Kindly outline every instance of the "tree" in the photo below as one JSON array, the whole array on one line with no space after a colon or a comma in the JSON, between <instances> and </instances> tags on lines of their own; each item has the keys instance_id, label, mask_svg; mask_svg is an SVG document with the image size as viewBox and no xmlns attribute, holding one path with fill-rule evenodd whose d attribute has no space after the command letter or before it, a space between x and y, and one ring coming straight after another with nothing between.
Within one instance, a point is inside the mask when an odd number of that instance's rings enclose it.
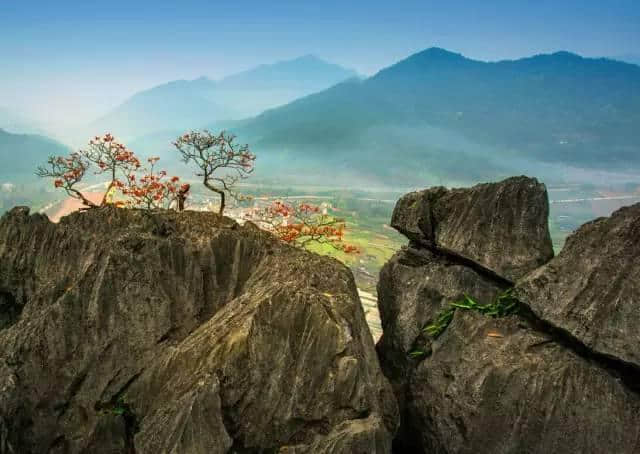
<instances>
[{"instance_id":1,"label":"tree","mask_svg":"<svg viewBox=\"0 0 640 454\"><path fill-rule=\"evenodd\" d=\"M100 174L107 173L111 179L110 183L100 204L103 205L107 202L107 196L114 186L119 186L117 175L119 170L125 180L132 174L141 167L141 163L134 153L123 144L116 141L113 135L108 133L103 136L96 136L89 141L88 148L78 151L87 161L96 165L98 169L95 173Z\"/></svg>"},{"instance_id":2,"label":"tree","mask_svg":"<svg viewBox=\"0 0 640 454\"><path fill-rule=\"evenodd\" d=\"M128 204L135 207L142 207L147 209L162 208L169 208L169 205L175 200L177 201L180 193L186 185L179 186L179 177L175 176L168 178L165 170L156 171L155 166L160 158L156 157L148 158L149 167L142 169L145 173L141 177L137 177L136 173L130 172L126 178L126 183L122 183L116 179L114 184L120 188L123 194L129 197Z\"/></svg>"},{"instance_id":3,"label":"tree","mask_svg":"<svg viewBox=\"0 0 640 454\"><path fill-rule=\"evenodd\" d=\"M73 187L81 181L90 165L86 158L79 153L73 152L68 157L58 156L53 156L49 157L47 163L48 167L40 166L37 168L36 175L40 177L47 177L54 178L54 187L61 188L71 197L80 200L88 209L98 206L89 200L77 189Z\"/></svg>"},{"instance_id":4,"label":"tree","mask_svg":"<svg viewBox=\"0 0 640 454\"><path fill-rule=\"evenodd\" d=\"M248 145L240 145L234 142L235 136L222 131L217 136L204 129L204 131L190 131L177 138L173 144L181 155L182 161L186 163L194 163L199 170L196 175L203 178L203 185L220 196L219 215L224 213L226 194L236 198L237 194L232 190L238 181L246 178L253 172L256 156L249 151Z\"/></svg>"},{"instance_id":5,"label":"tree","mask_svg":"<svg viewBox=\"0 0 640 454\"><path fill-rule=\"evenodd\" d=\"M149 168L142 168L139 160L131 150L115 140L111 134L107 134L101 137L97 136L89 142L88 148L71 154L67 157L55 156L50 157L47 162L48 167L39 166L36 173L39 177L53 177L55 187L64 189L68 195L81 201L87 208L93 208L99 206L89 200L75 187L82 179L92 164L97 166L96 174L108 173L111 178L108 188L100 204L103 207L112 196L115 189L119 190L128 198L126 205L150 209L155 208L167 208L175 200L178 204L179 209L184 207L184 202L187 196L189 184L180 186L178 177L167 177L167 171L156 171L155 167L159 157L148 158ZM145 172L141 177L137 175L141 170ZM117 206L126 204L118 201ZM122 178L117 178L120 173Z\"/></svg>"},{"instance_id":6,"label":"tree","mask_svg":"<svg viewBox=\"0 0 640 454\"><path fill-rule=\"evenodd\" d=\"M345 221L329 215L328 211L318 206L304 202L298 203L286 203L282 201L276 201L267 207L248 212L245 218L254 222L260 227L270 231L283 241L292 245L304 248L312 244L325 244L346 253L358 253L359 249L355 246L345 243L344 238L346 227Z\"/></svg>"}]
</instances>

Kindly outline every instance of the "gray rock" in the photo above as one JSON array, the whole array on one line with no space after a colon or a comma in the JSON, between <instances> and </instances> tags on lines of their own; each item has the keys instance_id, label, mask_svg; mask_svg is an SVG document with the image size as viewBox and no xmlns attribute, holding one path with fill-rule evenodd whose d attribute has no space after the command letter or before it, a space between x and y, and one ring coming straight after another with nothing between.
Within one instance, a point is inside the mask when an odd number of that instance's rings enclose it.
<instances>
[{"instance_id":1,"label":"gray rock","mask_svg":"<svg viewBox=\"0 0 640 454\"><path fill-rule=\"evenodd\" d=\"M634 365L640 370L640 225L640 203L617 211L611 217L598 219L584 225L568 238L562 252L549 263L526 276L517 284L517 294L521 301L527 304L537 317L568 333L593 351Z\"/></svg>"},{"instance_id":2,"label":"gray rock","mask_svg":"<svg viewBox=\"0 0 640 454\"><path fill-rule=\"evenodd\" d=\"M430 352L431 342L430 337L422 333L423 328L434 321L438 315L450 302L460 300L466 293L480 298L491 300L505 289L502 283L498 283L472 269L426 249L405 248L393 256L382 268L378 287L378 301L383 329L383 334L377 345L377 349L383 371L392 384L400 408L401 418L401 428L395 443L406 449L406 442L413 437L411 424L408 420L405 401L414 400L414 391L409 381L418 363L415 359L410 358L409 353L415 350Z\"/></svg>"},{"instance_id":3,"label":"gray rock","mask_svg":"<svg viewBox=\"0 0 640 454\"><path fill-rule=\"evenodd\" d=\"M405 195L398 202L394 210L391 225L414 242L435 247L470 260L510 280L515 280L553 258L553 249L548 227L548 199L545 186L534 179L522 176L513 177L497 183L480 184L470 188L450 189L437 187Z\"/></svg>"},{"instance_id":4,"label":"gray rock","mask_svg":"<svg viewBox=\"0 0 640 454\"><path fill-rule=\"evenodd\" d=\"M507 288L500 284L468 267L425 249L403 248L390 259L381 269L378 287L378 300L383 330L383 334L377 346L385 375L396 385L403 383L416 363L407 356L412 350L420 348L430 350L430 339L422 334L423 328L435 320L439 313L452 302L459 300L467 294L482 300L491 300Z\"/></svg>"},{"instance_id":5,"label":"gray rock","mask_svg":"<svg viewBox=\"0 0 640 454\"><path fill-rule=\"evenodd\" d=\"M552 256L546 218L548 209L544 187L533 180L520 177L493 185L479 185L469 190L436 188L405 196L396 206L393 225L411 239L410 246L397 253L382 269L378 289L383 335L377 346L383 370L394 387L401 410L401 426L393 451L423 453L591 453L612 452L628 454L640 452L640 387L638 309L632 297L639 293L640 205L618 211L614 216L587 224L569 239L561 255L535 270ZM466 293L481 303L488 303L518 278L515 294L524 302L519 314L493 320L477 312L458 310L444 333L435 340L422 333L422 328L432 322L447 305ZM426 353L417 360L407 355L418 348Z\"/></svg>"},{"instance_id":6,"label":"gray rock","mask_svg":"<svg viewBox=\"0 0 640 454\"><path fill-rule=\"evenodd\" d=\"M397 408L391 388L381 373L351 272L337 261L288 247L250 224L242 226L212 213L147 211L108 208L70 215L57 224L17 208L0 218L0 292L4 306L13 308L11 314L0 317L0 454L53 452L200 453L296 451L336 453L357 452L387 453L398 424Z\"/></svg>"},{"instance_id":7,"label":"gray rock","mask_svg":"<svg viewBox=\"0 0 640 454\"><path fill-rule=\"evenodd\" d=\"M407 402L408 424L404 431L413 435L408 452L476 454L527 453L531 454L568 453L600 454L605 453L633 454L640 452L640 395L626 388L613 372L577 355L545 334L533 329L517 317L491 319L473 312L457 312L449 328L434 342L432 355L420 364L411 377L411 400Z\"/></svg>"}]
</instances>

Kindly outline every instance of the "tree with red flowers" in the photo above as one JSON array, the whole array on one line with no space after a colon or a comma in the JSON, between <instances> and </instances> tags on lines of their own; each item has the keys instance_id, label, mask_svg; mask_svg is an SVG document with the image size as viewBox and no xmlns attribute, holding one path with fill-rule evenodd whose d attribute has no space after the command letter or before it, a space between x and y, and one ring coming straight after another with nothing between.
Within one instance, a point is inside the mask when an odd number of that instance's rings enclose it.
<instances>
[{"instance_id":1,"label":"tree with red flowers","mask_svg":"<svg viewBox=\"0 0 640 454\"><path fill-rule=\"evenodd\" d=\"M58 156L52 156L47 160L47 166L39 166L35 174L40 177L54 178L54 187L61 188L71 197L81 201L85 207L90 208L98 206L86 198L79 190L74 187L82 180L90 164L85 157L78 153L71 153L68 157Z\"/></svg>"},{"instance_id":2,"label":"tree with red flowers","mask_svg":"<svg viewBox=\"0 0 640 454\"><path fill-rule=\"evenodd\" d=\"M186 163L194 163L199 170L196 175L203 178L203 184L209 189L219 195L220 199L219 215L224 213L226 194L235 198L239 197L234 191L234 187L238 181L246 178L253 172L256 156L249 151L248 145L240 145L234 142L235 136L222 131L217 135L206 130L202 131L190 131L177 138L173 144L181 155L181 159Z\"/></svg>"},{"instance_id":3,"label":"tree with red flowers","mask_svg":"<svg viewBox=\"0 0 640 454\"><path fill-rule=\"evenodd\" d=\"M93 163L97 168L96 174L108 174L111 180L100 205L105 205L108 195L118 188L128 199L125 204L134 207L155 208L167 208L175 200L178 205L178 209L183 208L188 192L188 185L180 185L178 177L167 177L166 171L157 171L155 167L159 158L155 157L148 160L150 167L143 169L139 160L131 150L115 140L110 133L103 136L97 136L90 141L88 148L73 153L67 157L50 157L47 162L48 167L40 166L35 174L42 177L53 177L55 188L62 188L72 197L82 201L86 207L91 208L99 206L89 200L75 187L82 179ZM138 177L140 171L146 172ZM119 201L118 205L125 205Z\"/></svg>"},{"instance_id":4,"label":"tree with red flowers","mask_svg":"<svg viewBox=\"0 0 640 454\"><path fill-rule=\"evenodd\" d=\"M330 245L335 249L348 253L355 253L359 252L357 247L344 242L346 224L344 220L332 216L318 206L304 202L298 203L286 203L282 201L275 201L270 206L247 213L246 219L254 222L260 227L272 232L280 239L289 244L304 248L313 243Z\"/></svg>"},{"instance_id":5,"label":"tree with red flowers","mask_svg":"<svg viewBox=\"0 0 640 454\"><path fill-rule=\"evenodd\" d=\"M100 205L105 205L107 199L107 195L114 186L120 186L118 176L119 171L125 180L141 167L141 163L134 153L123 144L115 140L112 134L108 133L103 136L96 136L89 141L88 147L78 152L88 161L96 165L98 169L95 174L108 174L111 180Z\"/></svg>"},{"instance_id":6,"label":"tree with red flowers","mask_svg":"<svg viewBox=\"0 0 640 454\"><path fill-rule=\"evenodd\" d=\"M122 183L117 179L115 183L121 190L123 194L129 197L127 203L131 206L149 209L162 208L168 208L173 201L177 201L180 192L184 192L185 185L179 185L179 177L175 176L168 178L167 172L163 170L157 171L155 167L159 159L158 157L153 157L148 159L149 167L144 169L144 174L139 177L134 172L130 172L126 179L126 183Z\"/></svg>"}]
</instances>

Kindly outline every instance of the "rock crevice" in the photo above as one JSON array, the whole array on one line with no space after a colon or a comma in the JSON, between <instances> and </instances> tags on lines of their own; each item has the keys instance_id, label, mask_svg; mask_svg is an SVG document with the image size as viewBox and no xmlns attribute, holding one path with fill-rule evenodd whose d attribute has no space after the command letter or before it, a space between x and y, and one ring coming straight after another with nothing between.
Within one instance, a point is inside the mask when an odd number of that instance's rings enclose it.
<instances>
[{"instance_id":1,"label":"rock crevice","mask_svg":"<svg viewBox=\"0 0 640 454\"><path fill-rule=\"evenodd\" d=\"M520 303L522 308L518 316L529 323L530 327L535 330L548 336L549 340L544 342L554 342L578 356L598 367L608 372L630 390L640 396L640 367L636 364L625 361L618 357L606 354L592 349L580 339L576 337L564 328L554 325L548 321L540 318L526 304Z\"/></svg>"},{"instance_id":2,"label":"rock crevice","mask_svg":"<svg viewBox=\"0 0 640 454\"><path fill-rule=\"evenodd\" d=\"M561 254L554 259L547 225L548 205L545 187L534 180L519 176L497 183L480 185L467 189L434 188L404 196L394 210L392 225L411 240L409 246L398 252L381 270L378 292L383 334L377 346L383 371L390 380L400 404L402 426L393 447L399 452L485 453L606 452L634 453L640 449L640 397L638 390L640 375L636 360L640 345L637 335L638 312L634 300L640 269L638 242L640 227L640 205L621 210L609 218L588 223L570 238ZM435 340L421 330L453 302L468 294L479 302L488 302L509 288L521 307L517 315L494 319L470 310L457 310L445 331ZM418 345L427 354L417 361L409 355Z\"/></svg>"}]
</instances>

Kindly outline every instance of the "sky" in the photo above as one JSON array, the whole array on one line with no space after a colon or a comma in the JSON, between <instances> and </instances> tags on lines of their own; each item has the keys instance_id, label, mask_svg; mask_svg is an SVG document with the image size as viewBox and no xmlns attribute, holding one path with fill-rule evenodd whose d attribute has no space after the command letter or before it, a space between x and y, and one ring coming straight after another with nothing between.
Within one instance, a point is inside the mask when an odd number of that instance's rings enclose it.
<instances>
[{"instance_id":1,"label":"sky","mask_svg":"<svg viewBox=\"0 0 640 454\"><path fill-rule=\"evenodd\" d=\"M140 90L175 79L192 79L203 75L215 79L262 64L312 54L369 75L416 52L432 46L442 47L481 60L511 59L565 49L586 56L640 56L640 0L575 0L379 1L373 0L269 1L131 0L92 1L60 0L54 1L0 0L0 105L38 120L63 126L92 120Z\"/></svg>"}]
</instances>

